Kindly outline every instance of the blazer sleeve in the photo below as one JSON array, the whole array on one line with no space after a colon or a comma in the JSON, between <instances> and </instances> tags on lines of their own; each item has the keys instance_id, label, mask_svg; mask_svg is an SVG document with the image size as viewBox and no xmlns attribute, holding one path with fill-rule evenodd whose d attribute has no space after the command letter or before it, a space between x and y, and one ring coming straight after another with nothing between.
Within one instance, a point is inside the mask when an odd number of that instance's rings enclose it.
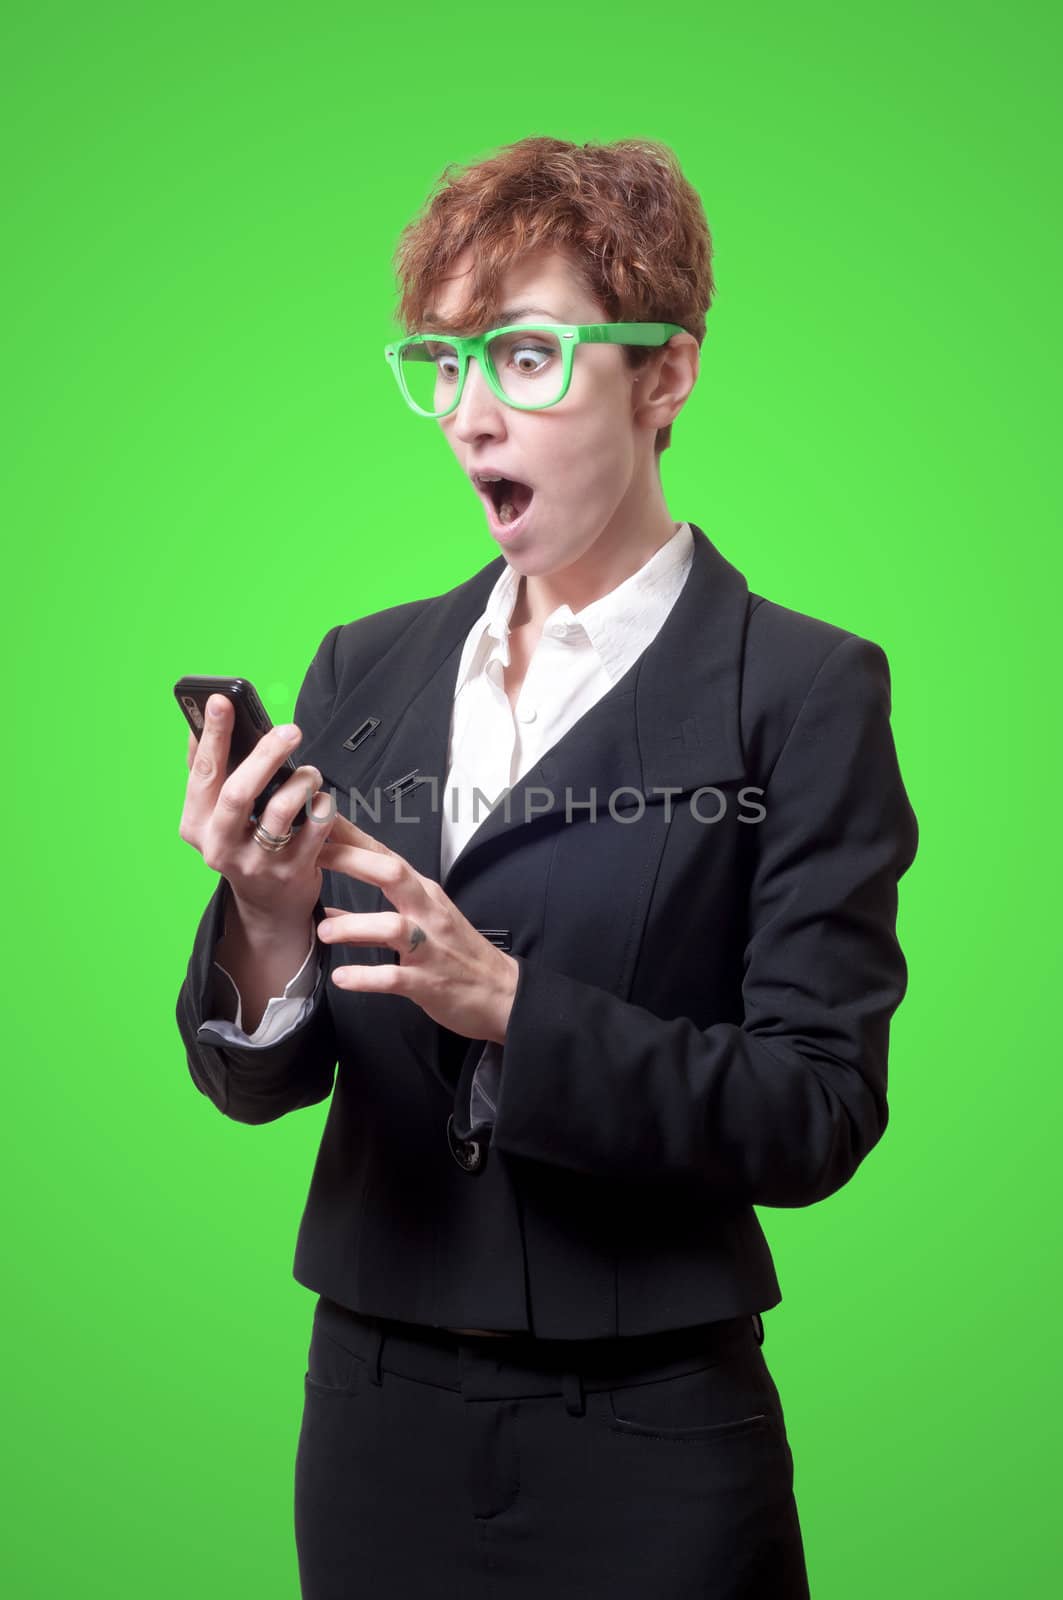
<instances>
[{"instance_id":1,"label":"blazer sleeve","mask_svg":"<svg viewBox=\"0 0 1063 1600\"><path fill-rule=\"evenodd\" d=\"M338 1050L326 991L327 963L319 962L311 1004L303 1021L270 1046L237 1045L210 1026L210 1020L221 1015L213 955L224 932L228 885L221 876L199 923L185 977L178 995L176 1017L193 1083L224 1113L234 1120L252 1124L267 1122L325 1099L332 1090ZM296 701L294 719L307 741L325 726L336 698L335 649L341 624L325 636L309 668ZM311 913L315 927L326 915L320 898Z\"/></svg>"},{"instance_id":2,"label":"blazer sleeve","mask_svg":"<svg viewBox=\"0 0 1063 1600\"><path fill-rule=\"evenodd\" d=\"M698 1026L685 1016L664 1019L613 994L518 956L519 976L496 1083L497 1115L485 1134L498 1152L616 1179L694 1181L742 1202L781 1207L808 1206L842 1187L886 1129L888 1025L907 988L907 966L896 936L897 885L917 853L918 825L901 779L890 724L890 677L887 658L877 643L849 634L822 661L765 784L765 817L757 823L743 982L743 1021ZM456 1091L455 1127L466 1137L472 1075L480 1064L479 1048L467 1052Z\"/></svg>"}]
</instances>

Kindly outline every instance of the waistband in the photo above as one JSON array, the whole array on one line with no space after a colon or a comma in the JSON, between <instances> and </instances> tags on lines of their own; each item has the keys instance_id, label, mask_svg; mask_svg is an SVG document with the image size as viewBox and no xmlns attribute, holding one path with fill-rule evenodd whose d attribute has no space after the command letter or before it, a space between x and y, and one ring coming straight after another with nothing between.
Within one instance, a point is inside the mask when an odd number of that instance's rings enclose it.
<instances>
[{"instance_id":1,"label":"waistband","mask_svg":"<svg viewBox=\"0 0 1063 1600\"><path fill-rule=\"evenodd\" d=\"M745 1347L755 1351L763 1341L763 1324L759 1313L643 1335L585 1340L542 1339L520 1331L503 1339L458 1335L448 1330L364 1315L321 1295L314 1313L315 1326L366 1364L369 1381L379 1385L384 1372L462 1393L466 1399L511 1399L560 1394L579 1397L580 1391L598 1391L690 1373Z\"/></svg>"}]
</instances>

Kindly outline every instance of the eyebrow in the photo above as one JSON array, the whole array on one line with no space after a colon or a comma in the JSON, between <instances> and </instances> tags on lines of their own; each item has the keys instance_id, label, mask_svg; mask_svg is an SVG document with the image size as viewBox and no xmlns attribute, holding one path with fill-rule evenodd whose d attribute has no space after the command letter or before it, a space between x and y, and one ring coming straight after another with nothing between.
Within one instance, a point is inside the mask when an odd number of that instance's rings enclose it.
<instances>
[{"instance_id":1,"label":"eyebrow","mask_svg":"<svg viewBox=\"0 0 1063 1600\"><path fill-rule=\"evenodd\" d=\"M507 309L498 313L505 323L533 314L544 315L555 321L563 320L544 307L527 306Z\"/></svg>"},{"instance_id":2,"label":"eyebrow","mask_svg":"<svg viewBox=\"0 0 1063 1600\"><path fill-rule=\"evenodd\" d=\"M514 308L507 308L498 313L500 320L497 326L502 326L519 319L533 314L542 315L553 321L558 322L564 320L559 318L552 312L541 306L522 306ZM434 311L425 311L423 319L423 325L438 324L443 321Z\"/></svg>"}]
</instances>

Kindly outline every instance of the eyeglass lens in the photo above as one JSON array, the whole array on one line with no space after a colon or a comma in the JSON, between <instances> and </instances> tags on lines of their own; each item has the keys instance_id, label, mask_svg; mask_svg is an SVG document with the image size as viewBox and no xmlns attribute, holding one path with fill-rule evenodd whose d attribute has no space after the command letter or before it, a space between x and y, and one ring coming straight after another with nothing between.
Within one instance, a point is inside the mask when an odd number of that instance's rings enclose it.
<instances>
[{"instance_id":1,"label":"eyeglass lens","mask_svg":"<svg viewBox=\"0 0 1063 1600\"><path fill-rule=\"evenodd\" d=\"M487 343L486 355L496 379L506 397L524 405L545 405L558 400L563 383L563 361L559 336L550 330L529 327L498 335ZM402 372L408 393L421 409L433 415L445 413L454 403L459 367L457 352L453 345L441 340L408 345L401 354Z\"/></svg>"}]
</instances>

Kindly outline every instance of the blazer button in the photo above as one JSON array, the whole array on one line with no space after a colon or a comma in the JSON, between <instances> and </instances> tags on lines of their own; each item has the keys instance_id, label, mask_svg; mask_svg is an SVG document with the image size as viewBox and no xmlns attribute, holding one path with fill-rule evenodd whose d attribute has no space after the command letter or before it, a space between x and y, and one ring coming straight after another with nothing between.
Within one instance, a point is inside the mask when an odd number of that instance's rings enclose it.
<instances>
[{"instance_id":1,"label":"blazer button","mask_svg":"<svg viewBox=\"0 0 1063 1600\"><path fill-rule=\"evenodd\" d=\"M453 1113L448 1117L447 1128L447 1136L450 1149L455 1161L465 1171L472 1173L478 1172L483 1166L486 1158L480 1141L461 1139L455 1134Z\"/></svg>"}]
</instances>

